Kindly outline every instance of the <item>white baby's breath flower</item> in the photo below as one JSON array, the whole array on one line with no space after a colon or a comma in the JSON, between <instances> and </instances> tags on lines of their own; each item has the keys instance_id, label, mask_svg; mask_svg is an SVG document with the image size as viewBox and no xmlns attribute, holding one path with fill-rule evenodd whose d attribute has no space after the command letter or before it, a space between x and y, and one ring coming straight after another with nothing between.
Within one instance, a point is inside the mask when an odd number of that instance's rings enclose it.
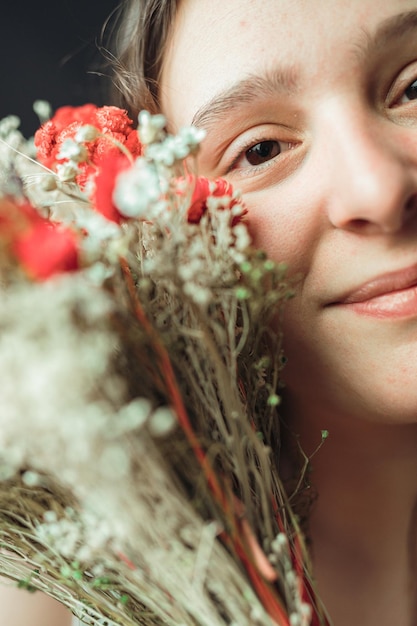
<instances>
[{"instance_id":1,"label":"white baby's breath flower","mask_svg":"<svg viewBox=\"0 0 417 626\"><path fill-rule=\"evenodd\" d=\"M302 621L300 616L296 613L292 613L289 618L290 624L290 626L302 626Z\"/></svg>"},{"instance_id":2,"label":"white baby's breath flower","mask_svg":"<svg viewBox=\"0 0 417 626\"><path fill-rule=\"evenodd\" d=\"M166 167L171 167L176 162L181 161L194 152L199 142L197 138L200 134L192 132L187 132L183 129L184 132L174 136L167 136L163 141L149 145L146 152L146 156L157 163L165 166Z\"/></svg>"},{"instance_id":3,"label":"white baby's breath flower","mask_svg":"<svg viewBox=\"0 0 417 626\"><path fill-rule=\"evenodd\" d=\"M300 612L302 623L303 626L309 626L311 622L312 616L312 606L306 602L302 602L300 608Z\"/></svg>"},{"instance_id":4,"label":"white baby's breath flower","mask_svg":"<svg viewBox=\"0 0 417 626\"><path fill-rule=\"evenodd\" d=\"M168 140L166 140L162 143L155 143L148 146L146 154L148 158L158 164L163 165L167 167L172 167L172 166L176 160L176 156L172 146Z\"/></svg>"},{"instance_id":5,"label":"white baby's breath flower","mask_svg":"<svg viewBox=\"0 0 417 626\"><path fill-rule=\"evenodd\" d=\"M22 479L25 485L29 487L35 486L39 485L41 481L40 476L37 472L30 471L26 471L22 476Z\"/></svg>"},{"instance_id":6,"label":"white baby's breath flower","mask_svg":"<svg viewBox=\"0 0 417 626\"><path fill-rule=\"evenodd\" d=\"M10 115L0 120L0 138L7 138L10 133L18 129L20 125L20 118L15 115Z\"/></svg>"},{"instance_id":7,"label":"white baby's breath flower","mask_svg":"<svg viewBox=\"0 0 417 626\"><path fill-rule=\"evenodd\" d=\"M162 437L170 434L177 424L177 420L175 415L172 410L168 407L160 407L153 412L148 421L148 427L151 434L156 437Z\"/></svg>"},{"instance_id":8,"label":"white baby's breath flower","mask_svg":"<svg viewBox=\"0 0 417 626\"><path fill-rule=\"evenodd\" d=\"M52 523L57 521L57 516L56 512L52 510L49 510L44 513L44 521L47 523Z\"/></svg>"},{"instance_id":9,"label":"white baby's breath flower","mask_svg":"<svg viewBox=\"0 0 417 626\"><path fill-rule=\"evenodd\" d=\"M187 282L183 287L183 292L193 301L197 304L205 306L205 305L209 304L212 294L210 289L194 282Z\"/></svg>"},{"instance_id":10,"label":"white baby's breath flower","mask_svg":"<svg viewBox=\"0 0 417 626\"><path fill-rule=\"evenodd\" d=\"M2 295L2 327L4 331L0 337L0 373L2 381L2 411L0 415L0 440L1 460L4 465L17 468L28 466L35 471L39 466L46 471L53 468L66 480L71 467L70 458L76 458L81 462L77 471L82 471L81 444L86 444L85 462L89 464L94 448L94 439L106 421L114 419L114 406L123 405L124 389L119 378L106 374L114 349L114 339L108 328L106 317L111 309L109 300L102 291L94 289L81 275L79 279L61 280L59 284L34 285L29 288L13 290ZM104 380L106 375L105 395L97 403L91 400L100 380ZM77 315L89 329L88 342L82 327L78 328L73 317L74 306L77 310ZM31 428L27 429L25 419L30 414Z\"/></svg>"},{"instance_id":11,"label":"white baby's breath flower","mask_svg":"<svg viewBox=\"0 0 417 626\"><path fill-rule=\"evenodd\" d=\"M169 136L161 143L152 145L147 148L147 157L167 167L171 167L176 161L180 161L187 157L190 152L189 147L185 144L177 137L173 137Z\"/></svg>"},{"instance_id":12,"label":"white baby's breath flower","mask_svg":"<svg viewBox=\"0 0 417 626\"><path fill-rule=\"evenodd\" d=\"M63 143L58 154L57 155L57 159L68 159L75 163L80 163L86 161L88 157L88 153L86 149L83 145L72 139L66 139Z\"/></svg>"},{"instance_id":13,"label":"white baby's breath flower","mask_svg":"<svg viewBox=\"0 0 417 626\"><path fill-rule=\"evenodd\" d=\"M154 205L166 189L163 181L161 181L154 166L142 158L138 158L131 168L120 173L117 180L113 194L113 200L117 208L125 217L140 218L150 216Z\"/></svg>"},{"instance_id":14,"label":"white baby's breath flower","mask_svg":"<svg viewBox=\"0 0 417 626\"><path fill-rule=\"evenodd\" d=\"M264 616L264 612L261 607L257 606L253 606L251 610L250 615L251 620L254 625L258 624L262 624Z\"/></svg>"},{"instance_id":15,"label":"white baby's breath flower","mask_svg":"<svg viewBox=\"0 0 417 626\"><path fill-rule=\"evenodd\" d=\"M33 105L33 109L35 113L38 117L41 123L41 124L47 121L51 118L52 114L52 108L49 102L39 99L34 101Z\"/></svg>"},{"instance_id":16,"label":"white baby's breath flower","mask_svg":"<svg viewBox=\"0 0 417 626\"><path fill-rule=\"evenodd\" d=\"M142 398L138 398L123 407L118 413L117 417L112 424L110 429L107 435L110 437L120 436L122 434L141 428L147 421L151 412L152 406L149 400Z\"/></svg>"},{"instance_id":17,"label":"white baby's breath flower","mask_svg":"<svg viewBox=\"0 0 417 626\"><path fill-rule=\"evenodd\" d=\"M233 229L233 233L235 236L235 248L240 251L244 251L250 246L251 242L251 238L247 227L243 224L236 224Z\"/></svg>"},{"instance_id":18,"label":"white baby's breath flower","mask_svg":"<svg viewBox=\"0 0 417 626\"><path fill-rule=\"evenodd\" d=\"M104 449L99 461L99 468L104 478L113 480L119 478L127 477L130 465L129 458L122 446L118 445L110 445Z\"/></svg>"},{"instance_id":19,"label":"white baby's breath flower","mask_svg":"<svg viewBox=\"0 0 417 626\"><path fill-rule=\"evenodd\" d=\"M100 132L95 126L91 125L84 125L79 128L76 133L75 137L75 141L80 143L93 141L100 136Z\"/></svg>"},{"instance_id":20,"label":"white baby's breath flower","mask_svg":"<svg viewBox=\"0 0 417 626\"><path fill-rule=\"evenodd\" d=\"M174 409L156 404L175 402L175 394L163 398L164 362L154 350L152 335L141 344L146 329L140 308L152 323L172 361L180 395L185 383L186 402L192 409L192 427L205 434L200 443L210 445L211 432L216 450L222 455L224 426L229 455L228 419L233 420L232 433L239 418L223 367L217 368L224 356L235 381L235 365L229 358L241 349L235 342L237 261L243 262L249 241L246 227L230 225L243 208L230 209L231 197L210 198L199 225L187 223L187 214L193 190L180 162L196 150L205 133L193 127L182 129L177 137L166 137L164 117L140 113L140 135L147 153L117 177L113 199L123 216L141 218L113 223L94 210L89 198L92 188L59 185L46 204L47 215L59 216L82 232L82 263L89 268L44 283L4 289L1 314L0 355L1 404L0 419L0 478L17 478L38 492L45 486L52 497L55 479L67 507L39 514L34 543L42 548L42 569L46 574L55 568L63 577L55 589L86 594L85 606L73 599L72 610L93 626L117 624L94 609L104 590L104 613L122 611L117 623L133 622L136 603L164 622L218 624L218 606L233 624L269 624L254 595L226 559L221 560L217 537L224 529L220 516L210 531L171 478L169 449L182 451L182 435ZM265 537L264 544L285 588L288 611L300 626L308 626L287 546L279 536L272 547ZM60 181L72 182L80 172L77 164L86 157L85 142L94 140L98 132L94 126L84 126L61 148L60 157L70 160L57 166ZM122 571L128 571L127 612L119 590L125 588ZM194 463L181 465L191 480L199 480ZM217 390L224 391L225 401L218 412ZM197 593L191 594L182 581L189 580ZM38 584L37 572L30 573L30 583ZM178 190L176 176L182 176L184 189ZM180 534L184 528L191 529L185 542ZM51 500L44 505L54 507L62 500ZM214 182L209 185L213 194L218 188Z\"/></svg>"},{"instance_id":21,"label":"white baby's breath flower","mask_svg":"<svg viewBox=\"0 0 417 626\"><path fill-rule=\"evenodd\" d=\"M278 556L283 554L288 555L289 553L289 548L288 539L285 533L280 532L271 543L271 550Z\"/></svg>"},{"instance_id":22,"label":"white baby's breath flower","mask_svg":"<svg viewBox=\"0 0 417 626\"><path fill-rule=\"evenodd\" d=\"M151 144L163 138L165 134L163 129L166 127L166 118L162 115L151 115L148 111L144 110L139 113L138 119L139 125L139 134L141 142L145 145Z\"/></svg>"},{"instance_id":23,"label":"white baby's breath flower","mask_svg":"<svg viewBox=\"0 0 417 626\"><path fill-rule=\"evenodd\" d=\"M92 263L85 271L89 279L94 285L98 286L102 286L107 279L111 277L114 273L114 269L99 261ZM98 257L99 250L97 249L96 257Z\"/></svg>"},{"instance_id":24,"label":"white baby's breath flower","mask_svg":"<svg viewBox=\"0 0 417 626\"><path fill-rule=\"evenodd\" d=\"M202 142L206 135L206 131L204 129L198 128L194 126L190 126L181 128L178 135L185 144L189 146L191 152Z\"/></svg>"},{"instance_id":25,"label":"white baby's breath flower","mask_svg":"<svg viewBox=\"0 0 417 626\"><path fill-rule=\"evenodd\" d=\"M197 277L203 271L204 267L204 260L200 258L193 258L190 262L186 263L182 263L178 268L178 273L181 279L185 282L191 281L193 278Z\"/></svg>"},{"instance_id":26,"label":"white baby's breath flower","mask_svg":"<svg viewBox=\"0 0 417 626\"><path fill-rule=\"evenodd\" d=\"M62 182L74 182L79 172L77 165L70 161L69 162L58 164L56 168L58 178Z\"/></svg>"},{"instance_id":27,"label":"white baby's breath flower","mask_svg":"<svg viewBox=\"0 0 417 626\"><path fill-rule=\"evenodd\" d=\"M14 115L10 115L0 120L0 187L1 192L13 195L14 182L11 173L15 171L15 162L18 154L25 152L27 154L27 143L18 128L20 124L20 119ZM17 195L19 195L19 189L17 189Z\"/></svg>"}]
</instances>

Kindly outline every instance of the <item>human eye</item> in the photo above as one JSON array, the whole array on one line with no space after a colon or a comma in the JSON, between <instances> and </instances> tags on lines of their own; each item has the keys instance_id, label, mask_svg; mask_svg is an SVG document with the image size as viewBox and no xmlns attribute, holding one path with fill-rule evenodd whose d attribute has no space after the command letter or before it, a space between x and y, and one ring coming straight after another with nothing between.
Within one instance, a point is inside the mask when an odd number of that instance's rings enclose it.
<instances>
[{"instance_id":1,"label":"human eye","mask_svg":"<svg viewBox=\"0 0 417 626\"><path fill-rule=\"evenodd\" d=\"M407 106L411 103L414 109L414 104L417 99L417 60L403 68L403 69L395 80L391 88L388 93L387 102L388 106L392 108Z\"/></svg>"},{"instance_id":2,"label":"human eye","mask_svg":"<svg viewBox=\"0 0 417 626\"><path fill-rule=\"evenodd\" d=\"M247 115L241 119L236 117L229 125L219 130L208 132L198 156L198 163L199 171L208 176L225 177L233 184L243 191L260 188L283 181L295 171L302 161L306 152L306 137L300 121L296 127L279 123L262 123L251 126Z\"/></svg>"},{"instance_id":3,"label":"human eye","mask_svg":"<svg viewBox=\"0 0 417 626\"><path fill-rule=\"evenodd\" d=\"M417 100L417 78L416 78L408 86L404 91L404 92L400 100L401 105L402 104L415 100Z\"/></svg>"},{"instance_id":4,"label":"human eye","mask_svg":"<svg viewBox=\"0 0 417 626\"><path fill-rule=\"evenodd\" d=\"M258 168L263 166L280 155L287 150L291 149L291 143L268 139L257 141L256 142L244 147L233 160L229 168L229 171L238 169L239 168Z\"/></svg>"},{"instance_id":5,"label":"human eye","mask_svg":"<svg viewBox=\"0 0 417 626\"><path fill-rule=\"evenodd\" d=\"M296 146L297 142L270 137L266 136L251 136L237 140L229 150L229 154L225 156L225 173L242 177L250 177L267 171L272 168L279 168L286 158L286 154Z\"/></svg>"},{"instance_id":6,"label":"human eye","mask_svg":"<svg viewBox=\"0 0 417 626\"><path fill-rule=\"evenodd\" d=\"M414 61L403 68L393 81L385 99L384 107L387 115L391 120L400 125L409 127L416 128L417 124L417 61Z\"/></svg>"}]
</instances>

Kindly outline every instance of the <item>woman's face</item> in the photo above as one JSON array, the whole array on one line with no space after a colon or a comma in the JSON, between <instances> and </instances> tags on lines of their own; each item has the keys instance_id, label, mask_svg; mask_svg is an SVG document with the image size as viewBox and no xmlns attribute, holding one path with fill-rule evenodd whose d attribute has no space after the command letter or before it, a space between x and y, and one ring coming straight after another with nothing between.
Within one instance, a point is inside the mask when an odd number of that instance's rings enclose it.
<instances>
[{"instance_id":1,"label":"woman's face","mask_svg":"<svg viewBox=\"0 0 417 626\"><path fill-rule=\"evenodd\" d=\"M287 307L284 329L288 364L284 373L289 397L296 396L298 408L327 414L399 422L417 421L417 0L400 0L385 3L375 0L182 0L164 67L162 86L162 108L174 128L194 123L208 130L199 159L199 174L225 177L243 192L256 245L265 249L274 259L287 261L292 274L299 276L297 294Z\"/></svg>"}]
</instances>

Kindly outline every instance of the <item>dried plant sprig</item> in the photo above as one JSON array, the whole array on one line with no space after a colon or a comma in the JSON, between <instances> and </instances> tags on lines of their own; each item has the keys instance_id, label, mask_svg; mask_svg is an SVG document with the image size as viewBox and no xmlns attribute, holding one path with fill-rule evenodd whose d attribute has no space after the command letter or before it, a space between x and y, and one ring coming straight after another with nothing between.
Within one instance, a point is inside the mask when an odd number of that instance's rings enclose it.
<instances>
[{"instance_id":1,"label":"dried plant sprig","mask_svg":"<svg viewBox=\"0 0 417 626\"><path fill-rule=\"evenodd\" d=\"M25 230L11 229L0 247L5 260L1 272L4 305L0 317L0 370L5 390L5 410L0 417L0 547L0 572L30 588L40 588L66 604L88 624L182 624L187 625L258 624L288 626L328 623L310 589L307 556L299 528L279 476L279 379L283 361L280 334L271 330L292 290L283 267L252 248L245 221L245 207L227 181L203 179L189 172L202 134L191 128L174 137L166 134L163 117L140 114L139 139L125 113L113 107L97 108L87 105L78 112L67 108L46 124L35 136L43 166L49 168L48 184L34 183L38 165L20 158L13 161L39 216L27 215L19 200L4 199L13 225L24 212ZM40 234L46 228L54 247L53 263L48 256L39 266ZM76 248L55 245L64 232ZM76 263L67 262L76 249Z\"/></svg>"}]
</instances>

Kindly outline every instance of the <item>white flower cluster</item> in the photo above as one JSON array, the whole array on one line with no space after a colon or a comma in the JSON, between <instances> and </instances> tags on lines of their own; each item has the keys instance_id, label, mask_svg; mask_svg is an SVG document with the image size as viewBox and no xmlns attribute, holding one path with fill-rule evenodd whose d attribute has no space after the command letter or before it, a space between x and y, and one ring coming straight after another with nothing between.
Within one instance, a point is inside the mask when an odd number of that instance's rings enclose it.
<instances>
[{"instance_id":1,"label":"white flower cluster","mask_svg":"<svg viewBox=\"0 0 417 626\"><path fill-rule=\"evenodd\" d=\"M135 162L131 168L119 174L113 195L115 206L119 209L120 213L126 217L145 218L151 219L158 216L162 211L166 209L166 202L160 199L168 189L168 185L166 179L161 178L154 164L149 162L143 158L139 157Z\"/></svg>"},{"instance_id":2,"label":"white flower cluster","mask_svg":"<svg viewBox=\"0 0 417 626\"><path fill-rule=\"evenodd\" d=\"M79 164L88 161L88 153L85 142L93 141L99 137L100 133L98 129L91 125L84 125L79 128L73 140L69 138L64 141L56 158L65 162L56 165L56 173L59 180L64 183L74 182L77 176L80 172L79 168Z\"/></svg>"},{"instance_id":3,"label":"white flower cluster","mask_svg":"<svg viewBox=\"0 0 417 626\"><path fill-rule=\"evenodd\" d=\"M0 480L23 478L24 491L58 488L70 496L71 507L61 516L50 510L36 527L35 543L50 549L45 559L64 559L63 586L87 588L95 575L108 571L130 570L132 597L163 623L192 624L267 624L271 623L227 551L216 541L224 522L206 523L180 485L181 479L174 470L179 442L188 448L177 421L184 423L180 400L192 406L197 433L204 433L201 441L209 441L213 431L218 458L229 458L231 436L241 417L242 440L249 442L254 431L238 401L236 385L236 358L250 332L248 309L236 292L246 277L242 265L251 266L250 236L241 219L244 207L231 196L205 198L194 224L188 221L193 189L182 160L194 154L203 135L195 129L184 129L174 138L166 134L164 117L140 113L140 134L145 153L118 175L113 200L123 216L136 219L113 223L98 214L77 185L69 185L86 155L85 142L95 139L98 130L88 125L62 146L59 157L68 161L59 173L61 180L52 190L48 203L33 202L39 208L47 207L52 218L77 227L85 269L37 284L23 280L0 291L0 377L2 384L0 423ZM282 575L292 626L308 625L308 609L300 599L299 580L292 568L288 544L280 534L271 546L271 562ZM189 449L190 464L181 464L187 481L198 483L194 452ZM91 624L114 622L91 615ZM95 610L87 595L84 611ZM252 471L242 464L243 478ZM122 617L133 620L122 605ZM263 273L254 259L253 272ZM73 571L73 562L83 563Z\"/></svg>"},{"instance_id":4,"label":"white flower cluster","mask_svg":"<svg viewBox=\"0 0 417 626\"><path fill-rule=\"evenodd\" d=\"M158 164L168 168L173 166L176 162L184 159L195 152L205 135L205 131L192 127L186 127L181 129L176 136L168 135L164 140L149 145L146 150L146 157Z\"/></svg>"},{"instance_id":5,"label":"white flower cluster","mask_svg":"<svg viewBox=\"0 0 417 626\"><path fill-rule=\"evenodd\" d=\"M75 138L76 143L83 143L93 141L97 139L100 135L99 130L95 126L87 124L80 127L77 131Z\"/></svg>"},{"instance_id":6,"label":"white flower cluster","mask_svg":"<svg viewBox=\"0 0 417 626\"><path fill-rule=\"evenodd\" d=\"M185 158L196 150L205 136L205 131L197 128L193 126L181 128L175 136L168 135L165 131L166 123L166 117L160 114L156 115L151 115L148 111L144 110L138 114L138 125L139 136L142 144L146 146L146 153L149 158L154 159L153 150L149 153L150 146L165 146L166 156L161 155L161 163L165 160L170 160L170 155L176 160L181 160Z\"/></svg>"},{"instance_id":7,"label":"white flower cluster","mask_svg":"<svg viewBox=\"0 0 417 626\"><path fill-rule=\"evenodd\" d=\"M72 482L75 465L71 461L76 458L80 465L89 463L91 452L91 440L103 427L103 422L112 420L115 408L122 405L125 391L121 378L109 374L109 365L114 355L115 341L105 320L112 310L111 302L104 292L95 288L82 275L36 285L24 285L11 288L2 293L2 307L0 319L0 376L2 380L2 410L0 414L0 474L4 480L26 465L36 470L50 468L54 474L59 470L64 481Z\"/></svg>"},{"instance_id":8,"label":"white flower cluster","mask_svg":"<svg viewBox=\"0 0 417 626\"><path fill-rule=\"evenodd\" d=\"M115 205L123 216L131 218L148 219L157 218L170 207L165 197L170 187L170 180L173 174L173 167L195 152L205 134L202 130L192 127L187 127L180 130L176 136L169 135L165 132L166 120L163 115L152 115L146 111L141 111L138 118L139 124L138 130L140 139L145 148L144 156L138 157L131 168L119 174L113 195Z\"/></svg>"},{"instance_id":9,"label":"white flower cluster","mask_svg":"<svg viewBox=\"0 0 417 626\"><path fill-rule=\"evenodd\" d=\"M0 197L3 195L12 195L16 192L19 196L20 190L17 186L17 182L15 178L15 168L16 156L19 152L27 147L27 143L19 130L20 120L16 115L10 115L0 120Z\"/></svg>"},{"instance_id":10,"label":"white flower cluster","mask_svg":"<svg viewBox=\"0 0 417 626\"><path fill-rule=\"evenodd\" d=\"M282 574L285 582L286 595L286 599L289 609L289 620L290 626L310 626L312 615L312 606L302 600L300 592L300 581L293 567L291 557L288 539L286 533L280 532L271 544L271 553L268 558L273 565L278 565L284 570Z\"/></svg>"},{"instance_id":11,"label":"white flower cluster","mask_svg":"<svg viewBox=\"0 0 417 626\"><path fill-rule=\"evenodd\" d=\"M19 143L22 139L22 135L18 129L20 125L20 118L14 115L10 115L0 120L0 138L7 141L13 145L13 139L14 137Z\"/></svg>"},{"instance_id":12,"label":"white flower cluster","mask_svg":"<svg viewBox=\"0 0 417 626\"><path fill-rule=\"evenodd\" d=\"M78 174L80 173L78 168L79 164L86 161L88 157L88 153L83 143L68 138L62 145L60 151L57 155L57 159L68 159L62 163L59 163L56 167L56 173L60 181L65 183L74 182Z\"/></svg>"},{"instance_id":13,"label":"white flower cluster","mask_svg":"<svg viewBox=\"0 0 417 626\"><path fill-rule=\"evenodd\" d=\"M67 159L70 161L74 162L75 165L79 163L84 162L88 158L88 154L86 149L84 145L79 141L71 139L66 139L63 143L58 154L57 155L57 159Z\"/></svg>"},{"instance_id":14,"label":"white flower cluster","mask_svg":"<svg viewBox=\"0 0 417 626\"><path fill-rule=\"evenodd\" d=\"M165 135L166 118L162 115L151 115L148 111L144 110L139 113L138 118L140 133L140 140L144 145L148 145L163 139Z\"/></svg>"},{"instance_id":15,"label":"white flower cluster","mask_svg":"<svg viewBox=\"0 0 417 626\"><path fill-rule=\"evenodd\" d=\"M166 437L176 425L176 419L170 408L160 407L154 410L149 400L140 397L128 402L125 382L117 372L114 362L119 343L109 323L115 305L105 291L94 286L84 273L45 283L8 288L2 295L2 308L0 316L0 375L2 382L2 410L0 414L0 480L11 479L25 467L23 479L27 486L42 486L45 474L70 490L83 505L82 523L72 515L57 521L51 513L37 531L46 543L60 544L58 551L64 556L87 559L97 555L109 538L127 537L137 521L128 514L137 491L133 469L138 459L145 454L150 437ZM113 511L125 511L119 518ZM96 522L98 517L101 521L100 532ZM133 439L132 433L142 433Z\"/></svg>"},{"instance_id":16,"label":"white flower cluster","mask_svg":"<svg viewBox=\"0 0 417 626\"><path fill-rule=\"evenodd\" d=\"M93 512L84 509L79 512L67 507L64 517L58 517L55 511L47 511L44 515L44 520L36 525L35 531L39 542L50 550L55 551L62 556L68 559L91 563L99 558L105 548L113 543L112 529L106 521L97 517Z\"/></svg>"},{"instance_id":17,"label":"white flower cluster","mask_svg":"<svg viewBox=\"0 0 417 626\"><path fill-rule=\"evenodd\" d=\"M168 289L173 296L182 294L199 306L206 308L209 304L213 304L225 288L236 283L236 268L246 259L251 240L245 225L240 223L232 225L233 219L242 213L243 207L239 203L230 209L220 207L229 207L232 199L228 196L216 198L208 198L207 211L198 225L186 223L180 205L177 211L171 209L165 216L161 216L161 224L152 224L142 231L144 247L150 251L143 264L145 271L161 289ZM169 231L169 236L161 236L161 230L165 223Z\"/></svg>"}]
</instances>

